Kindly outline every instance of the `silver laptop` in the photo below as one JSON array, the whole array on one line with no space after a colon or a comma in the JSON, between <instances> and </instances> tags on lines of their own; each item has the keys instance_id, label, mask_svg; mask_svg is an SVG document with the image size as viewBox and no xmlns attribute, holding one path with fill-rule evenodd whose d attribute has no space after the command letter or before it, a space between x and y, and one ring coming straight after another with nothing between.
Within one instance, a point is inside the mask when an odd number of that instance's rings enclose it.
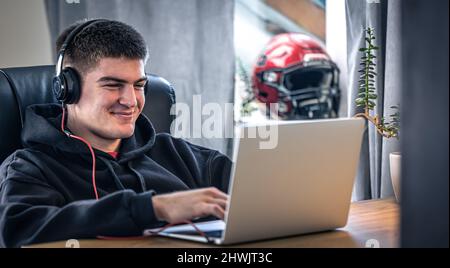
<instances>
[{"instance_id":1,"label":"silver laptop","mask_svg":"<svg viewBox=\"0 0 450 268\"><path fill-rule=\"evenodd\" d=\"M168 228L158 234L160 235L200 242L208 242L218 244L230 244L330 230L346 225L355 175L358 162L364 124L362 119L347 118L327 120L274 122L264 126L265 130L272 126L272 132L277 134L275 146L272 140L270 145L268 136L258 134L263 126L244 126L239 128L241 138L236 139L233 159L234 163L230 183L230 197L224 220L196 223L196 225L207 237L203 236L191 225L180 225ZM146 230L143 234L150 234L158 229Z\"/></svg>"}]
</instances>

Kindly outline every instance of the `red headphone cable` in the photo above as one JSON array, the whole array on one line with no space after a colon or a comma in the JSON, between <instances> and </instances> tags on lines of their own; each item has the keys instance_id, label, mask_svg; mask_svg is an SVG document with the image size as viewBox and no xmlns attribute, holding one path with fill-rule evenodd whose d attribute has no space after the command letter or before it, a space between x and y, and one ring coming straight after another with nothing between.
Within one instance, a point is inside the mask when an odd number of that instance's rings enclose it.
<instances>
[{"instance_id":1,"label":"red headphone cable","mask_svg":"<svg viewBox=\"0 0 450 268\"><path fill-rule=\"evenodd\" d=\"M96 159L94 151L90 143L81 137L71 134L69 131L65 130L65 106L63 102L62 105L62 112L61 129L68 137L76 139L82 142L87 145L91 154L92 160L92 182L94 190L95 197L98 201L99 197L96 184L96 178L95 174L96 166Z\"/></svg>"}]
</instances>

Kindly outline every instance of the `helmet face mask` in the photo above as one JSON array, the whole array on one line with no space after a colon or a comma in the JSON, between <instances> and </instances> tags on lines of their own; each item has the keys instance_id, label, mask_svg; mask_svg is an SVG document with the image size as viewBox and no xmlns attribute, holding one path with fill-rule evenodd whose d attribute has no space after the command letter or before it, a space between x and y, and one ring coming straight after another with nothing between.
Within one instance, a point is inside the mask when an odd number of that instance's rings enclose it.
<instances>
[{"instance_id":1,"label":"helmet face mask","mask_svg":"<svg viewBox=\"0 0 450 268\"><path fill-rule=\"evenodd\" d=\"M319 44L309 37L301 34L291 33L276 35L269 43L266 50L260 56L253 70L252 81L253 90L258 101L264 103L267 110L271 103L278 103L278 111L270 111L268 115L283 119L312 119L337 117L338 113L340 97L339 82L339 70Z\"/></svg>"}]
</instances>

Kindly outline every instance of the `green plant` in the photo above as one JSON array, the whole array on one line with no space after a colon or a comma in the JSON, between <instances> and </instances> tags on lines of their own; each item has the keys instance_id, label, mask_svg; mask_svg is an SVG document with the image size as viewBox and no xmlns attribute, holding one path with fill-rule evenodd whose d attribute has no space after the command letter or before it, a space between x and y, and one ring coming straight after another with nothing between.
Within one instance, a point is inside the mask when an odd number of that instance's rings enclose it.
<instances>
[{"instance_id":1,"label":"green plant","mask_svg":"<svg viewBox=\"0 0 450 268\"><path fill-rule=\"evenodd\" d=\"M362 53L361 60L361 69L359 70L358 93L356 100L355 100L357 107L364 107L364 113L359 113L354 116L366 118L370 122L374 124L379 134L387 138L395 137L398 138L400 122L400 115L398 106L391 106L392 109L397 110L389 116L391 117L390 122L386 122L386 119L377 115L372 116L369 112L375 110L377 95L375 89L376 65L374 51L380 49L374 44L375 40L373 29L370 27L364 30L365 34L365 47L358 49Z\"/></svg>"},{"instance_id":2,"label":"green plant","mask_svg":"<svg viewBox=\"0 0 450 268\"><path fill-rule=\"evenodd\" d=\"M257 107L255 105L255 97L253 92L251 88L251 80L240 58L236 58L237 63L237 67L239 79L242 81L243 85L243 98L240 111L241 117L249 116L251 115L253 111L257 110Z\"/></svg>"}]
</instances>

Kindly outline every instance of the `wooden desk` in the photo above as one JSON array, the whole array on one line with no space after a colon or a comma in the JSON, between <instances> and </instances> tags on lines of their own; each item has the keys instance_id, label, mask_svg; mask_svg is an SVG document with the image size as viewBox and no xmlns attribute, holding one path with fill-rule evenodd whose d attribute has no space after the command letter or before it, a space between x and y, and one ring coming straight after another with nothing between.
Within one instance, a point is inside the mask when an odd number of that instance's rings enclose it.
<instances>
[{"instance_id":1,"label":"wooden desk","mask_svg":"<svg viewBox=\"0 0 450 268\"><path fill-rule=\"evenodd\" d=\"M347 226L338 230L292 237L234 245L233 247L274 248L285 247L313 247L322 248L329 247L333 248L340 247L365 247L368 240L372 239L376 239L375 243L378 242L380 247L398 247L399 235L399 205L392 199L374 200L355 202L351 204L349 219ZM79 240L80 248L171 248L216 247L216 246L162 237L147 237L149 238L130 240L100 240L96 239L86 240ZM28 246L31 247L41 247L58 248L65 247L66 241L39 244Z\"/></svg>"}]
</instances>

